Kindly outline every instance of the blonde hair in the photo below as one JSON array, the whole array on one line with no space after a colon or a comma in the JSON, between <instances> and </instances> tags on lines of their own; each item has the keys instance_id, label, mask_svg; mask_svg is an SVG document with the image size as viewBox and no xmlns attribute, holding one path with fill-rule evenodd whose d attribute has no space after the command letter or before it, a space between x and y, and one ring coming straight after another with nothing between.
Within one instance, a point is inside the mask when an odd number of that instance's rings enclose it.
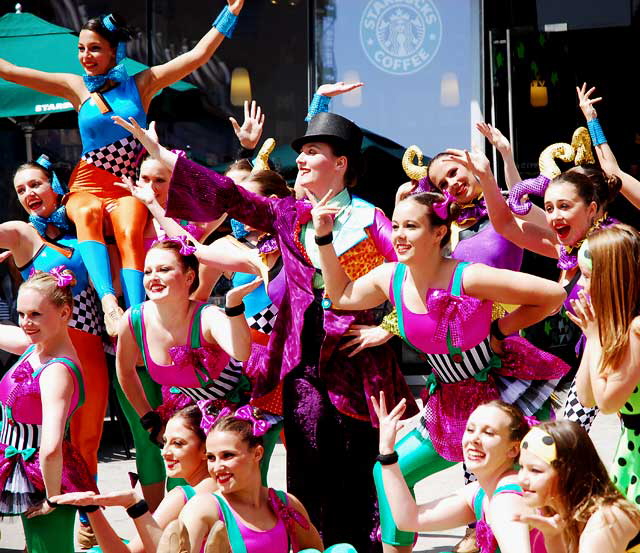
<instances>
[{"instance_id":1,"label":"blonde hair","mask_svg":"<svg viewBox=\"0 0 640 553\"><path fill-rule=\"evenodd\" d=\"M53 303L56 307L60 308L67 305L72 309L74 304L72 288L76 283L75 276L71 270L67 269L63 269L60 274L64 276L71 276L72 280L66 286L59 286L57 277L50 273L41 271L36 271L20 286L20 290L27 289L33 289L39 292Z\"/></svg>"},{"instance_id":2,"label":"blonde hair","mask_svg":"<svg viewBox=\"0 0 640 553\"><path fill-rule=\"evenodd\" d=\"M591 299L597 321L602 351L600 366L600 373L605 374L613 371L627 352L630 326L634 318L638 315L640 299L640 282L636 275L640 262L640 233L628 225L617 224L594 232L588 239L588 247L592 262L592 270L590 290Z\"/></svg>"}]
</instances>

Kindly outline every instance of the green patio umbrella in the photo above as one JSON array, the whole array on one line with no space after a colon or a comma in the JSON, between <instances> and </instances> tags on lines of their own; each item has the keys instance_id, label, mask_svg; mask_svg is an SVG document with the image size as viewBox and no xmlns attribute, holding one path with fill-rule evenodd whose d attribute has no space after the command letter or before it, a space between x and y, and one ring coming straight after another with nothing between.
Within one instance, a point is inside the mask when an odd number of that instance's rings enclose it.
<instances>
[{"instance_id":1,"label":"green patio umbrella","mask_svg":"<svg viewBox=\"0 0 640 553\"><path fill-rule=\"evenodd\" d=\"M71 73L80 75L84 72L77 58L77 35L69 29L48 22L30 13L8 13L0 18L0 56L13 64L49 72ZM31 134L37 123L50 114L74 110L73 106L66 99L49 95L0 79L0 118L8 118L22 128L27 142L27 159L32 159L30 142ZM143 64L126 57L124 64L131 76L148 67ZM169 87L175 90L180 91L195 89L193 85L180 81Z\"/></svg>"}]
</instances>

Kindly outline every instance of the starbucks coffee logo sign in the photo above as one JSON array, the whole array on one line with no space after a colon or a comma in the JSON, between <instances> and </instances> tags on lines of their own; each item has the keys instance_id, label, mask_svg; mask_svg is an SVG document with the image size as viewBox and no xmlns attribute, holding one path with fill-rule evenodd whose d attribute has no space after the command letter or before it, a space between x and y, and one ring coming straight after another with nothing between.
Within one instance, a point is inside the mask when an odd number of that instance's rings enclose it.
<instances>
[{"instance_id":1,"label":"starbucks coffee logo sign","mask_svg":"<svg viewBox=\"0 0 640 553\"><path fill-rule=\"evenodd\" d=\"M381 70L395 75L405 75L417 72L428 64L436 55L440 45L442 34L442 22L436 7L431 0L370 0L363 13L360 26L361 44L370 61Z\"/></svg>"}]
</instances>

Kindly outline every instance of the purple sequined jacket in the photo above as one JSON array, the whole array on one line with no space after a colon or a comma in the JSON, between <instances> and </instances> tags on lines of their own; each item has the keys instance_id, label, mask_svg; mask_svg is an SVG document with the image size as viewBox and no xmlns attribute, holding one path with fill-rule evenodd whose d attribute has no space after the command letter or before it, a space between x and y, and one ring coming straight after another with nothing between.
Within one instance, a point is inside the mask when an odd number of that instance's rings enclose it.
<instances>
[{"instance_id":1,"label":"purple sequined jacket","mask_svg":"<svg viewBox=\"0 0 640 553\"><path fill-rule=\"evenodd\" d=\"M268 346L268 370L255 382L254 397L265 396L274 390L286 375L304 361L302 335L305 313L314 300L313 280L316 270L308 259L300 240L301 227L311 219L310 204L289 198L279 199L267 198L253 194L238 186L230 179L184 158L178 158L171 181L166 215L185 218L197 222L214 220L225 212L231 217L274 236L278 241L286 277L286 290ZM339 411L358 419L376 421L368 398L384 389L388 404L395 405L403 396L408 402L407 417L417 413L417 408L399 367L394 353L388 345L366 349L352 358L337 348L344 334L352 324L377 324L374 311L341 311L325 308L323 326L318 325L317 334L325 334L318 362L319 373L325 383L332 402ZM351 277L354 267L370 265L371 249L382 259L396 260L390 238L390 221L376 208L373 222L361 233L363 237L339 258L347 258L350 266L345 268ZM362 256L353 255L361 250Z\"/></svg>"}]
</instances>

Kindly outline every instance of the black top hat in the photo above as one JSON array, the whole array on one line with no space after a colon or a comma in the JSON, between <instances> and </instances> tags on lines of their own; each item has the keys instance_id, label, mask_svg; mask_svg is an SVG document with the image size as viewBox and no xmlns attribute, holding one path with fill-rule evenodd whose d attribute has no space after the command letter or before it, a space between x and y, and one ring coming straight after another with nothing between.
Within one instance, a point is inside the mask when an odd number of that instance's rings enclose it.
<instances>
[{"instance_id":1,"label":"black top hat","mask_svg":"<svg viewBox=\"0 0 640 553\"><path fill-rule=\"evenodd\" d=\"M305 135L294 140L291 145L295 151L300 152L303 145L312 142L324 142L337 145L342 147L346 150L346 154L354 155L359 153L362 145L363 134L360 128L351 121L337 114L327 112L323 112L314 116L309 122Z\"/></svg>"}]
</instances>

